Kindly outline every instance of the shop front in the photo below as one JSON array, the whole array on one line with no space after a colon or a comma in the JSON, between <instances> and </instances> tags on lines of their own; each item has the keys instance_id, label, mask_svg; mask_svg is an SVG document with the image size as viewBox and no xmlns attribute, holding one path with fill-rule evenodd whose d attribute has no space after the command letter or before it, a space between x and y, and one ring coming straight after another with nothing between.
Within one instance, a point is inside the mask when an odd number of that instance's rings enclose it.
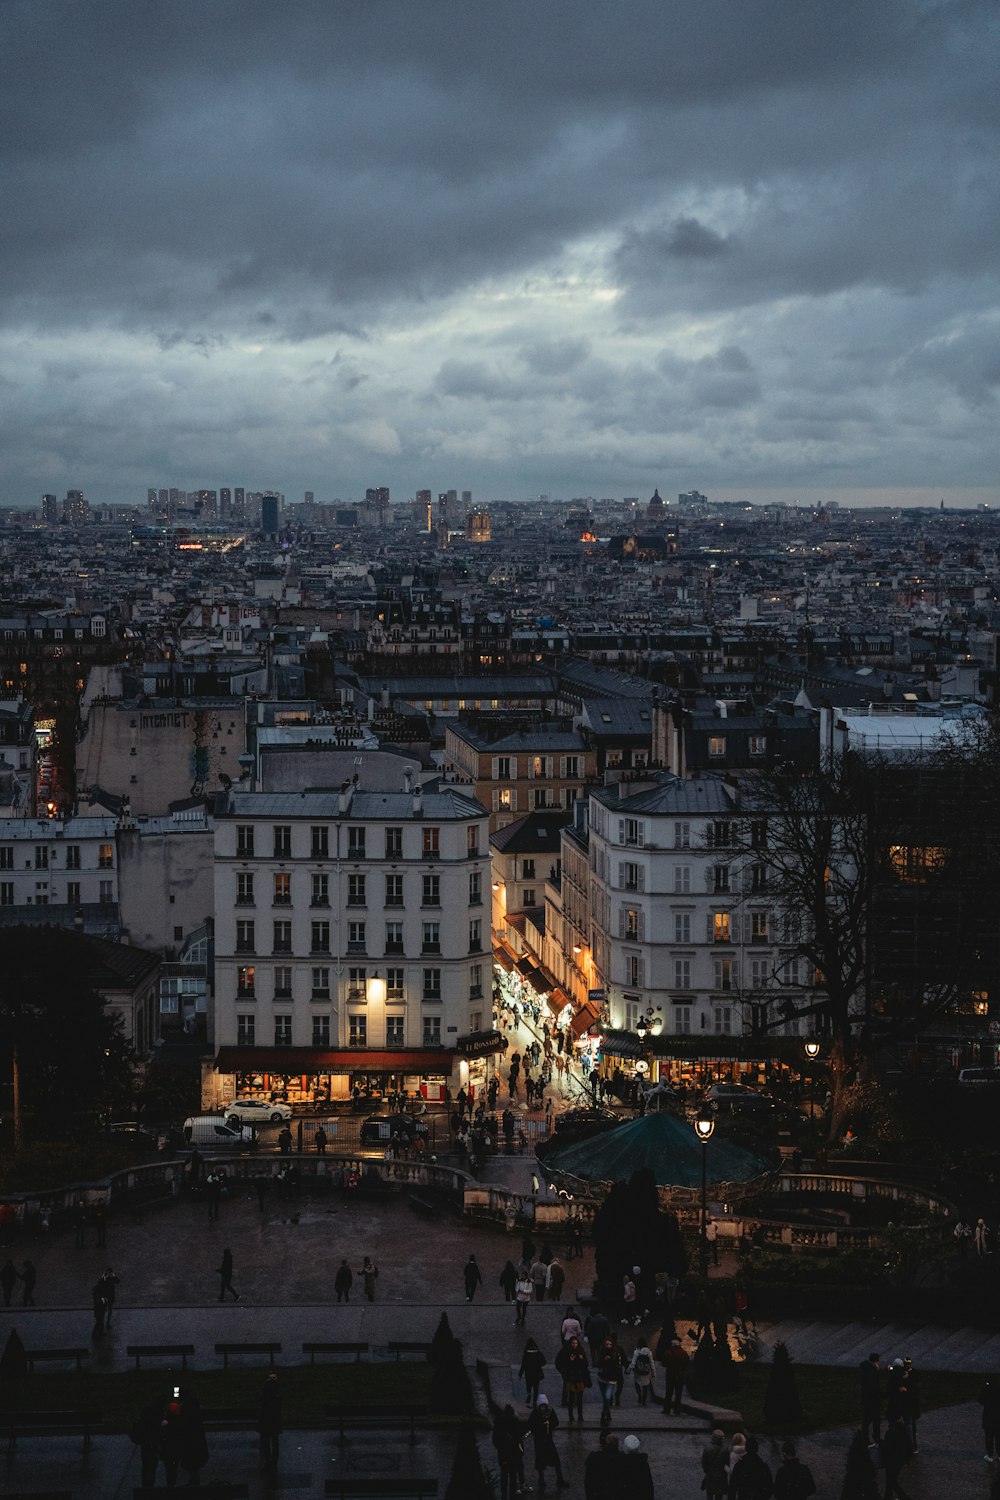
<instances>
[{"instance_id":1,"label":"shop front","mask_svg":"<svg viewBox=\"0 0 1000 1500\"><path fill-rule=\"evenodd\" d=\"M444 1103L455 1054L450 1048L400 1049L391 1051L272 1048L221 1047L203 1093L203 1105L216 1108L226 1100L250 1097L280 1100L294 1106L323 1108L353 1102L375 1107L384 1102Z\"/></svg>"},{"instance_id":2,"label":"shop front","mask_svg":"<svg viewBox=\"0 0 1000 1500\"><path fill-rule=\"evenodd\" d=\"M458 1057L460 1083L476 1102L486 1092L491 1077L499 1072L499 1064L509 1045L506 1037L497 1030L486 1033L476 1033L458 1038L455 1049Z\"/></svg>"}]
</instances>

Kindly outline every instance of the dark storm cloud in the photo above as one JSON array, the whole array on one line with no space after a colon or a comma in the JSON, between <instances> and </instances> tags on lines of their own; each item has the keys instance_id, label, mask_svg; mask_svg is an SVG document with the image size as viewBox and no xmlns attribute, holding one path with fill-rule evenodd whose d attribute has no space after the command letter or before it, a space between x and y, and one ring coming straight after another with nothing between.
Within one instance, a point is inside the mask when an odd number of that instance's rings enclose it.
<instances>
[{"instance_id":1,"label":"dark storm cloud","mask_svg":"<svg viewBox=\"0 0 1000 1500\"><path fill-rule=\"evenodd\" d=\"M889 438L898 433L912 471L925 459L920 433L948 420L954 463L971 483L984 481L978 412L996 399L996 369L983 324L997 308L998 174L997 11L979 0L746 0L664 4L662 0L518 0L482 7L450 0L161 0L14 0L0 9L0 363L22 398L0 420L8 476L34 490L57 482L38 470L39 455L57 451L67 471L116 407L122 471L138 476L165 452L211 452L232 469L257 445L294 465L285 487L322 488L315 475L347 455L355 488L371 453L385 457L395 488L412 492L422 463L468 464L468 483L495 478L511 454L531 490L586 487L586 464L629 488L686 443L685 462L713 463L723 421L743 424L731 452L746 469L777 479L798 461L786 443L789 402L826 381L832 400L796 421L844 436L843 475L863 474L872 459L842 398L865 387ZM334 361L314 358L319 340L340 348Z\"/></svg>"}]
</instances>

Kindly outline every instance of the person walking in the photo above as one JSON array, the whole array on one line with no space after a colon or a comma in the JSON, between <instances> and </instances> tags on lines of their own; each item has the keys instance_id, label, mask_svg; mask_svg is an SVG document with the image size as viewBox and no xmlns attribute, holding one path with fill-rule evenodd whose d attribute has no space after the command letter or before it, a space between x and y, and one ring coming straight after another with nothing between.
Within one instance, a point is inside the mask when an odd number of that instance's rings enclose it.
<instances>
[{"instance_id":1,"label":"person walking","mask_svg":"<svg viewBox=\"0 0 1000 1500\"><path fill-rule=\"evenodd\" d=\"M282 1428L282 1393L277 1371L272 1370L267 1377L261 1393L258 1426L261 1442L262 1459L264 1467L269 1470L277 1469L279 1457L279 1445Z\"/></svg>"},{"instance_id":2,"label":"person walking","mask_svg":"<svg viewBox=\"0 0 1000 1500\"><path fill-rule=\"evenodd\" d=\"M0 1287L2 1291L4 1306L10 1308L12 1295L17 1279L17 1270L12 1260L9 1256L0 1269Z\"/></svg>"},{"instance_id":3,"label":"person walking","mask_svg":"<svg viewBox=\"0 0 1000 1500\"><path fill-rule=\"evenodd\" d=\"M222 1180L217 1172L213 1171L207 1175L205 1185L209 1221L218 1219L222 1193Z\"/></svg>"},{"instance_id":4,"label":"person walking","mask_svg":"<svg viewBox=\"0 0 1000 1500\"><path fill-rule=\"evenodd\" d=\"M719 1267L718 1240L718 1224L709 1216L706 1221L704 1233L708 1248L712 1258L712 1263L715 1267Z\"/></svg>"},{"instance_id":5,"label":"person walking","mask_svg":"<svg viewBox=\"0 0 1000 1500\"><path fill-rule=\"evenodd\" d=\"M120 1283L120 1279L110 1266L105 1268L97 1284L100 1289L105 1306L105 1324L110 1328L111 1321L116 1299L116 1288Z\"/></svg>"},{"instance_id":6,"label":"person walking","mask_svg":"<svg viewBox=\"0 0 1000 1500\"><path fill-rule=\"evenodd\" d=\"M537 1403L540 1385L543 1378L546 1361L534 1338L529 1337L526 1342L518 1374L525 1380L526 1394L526 1403L533 1409Z\"/></svg>"},{"instance_id":7,"label":"person walking","mask_svg":"<svg viewBox=\"0 0 1000 1500\"><path fill-rule=\"evenodd\" d=\"M279 1132L277 1138L277 1142L280 1154L286 1156L291 1154L293 1140L292 1133L286 1124Z\"/></svg>"},{"instance_id":8,"label":"person walking","mask_svg":"<svg viewBox=\"0 0 1000 1500\"><path fill-rule=\"evenodd\" d=\"M473 1302L477 1288L483 1284L483 1279L474 1254L470 1255L463 1269L463 1277L466 1301Z\"/></svg>"},{"instance_id":9,"label":"person walking","mask_svg":"<svg viewBox=\"0 0 1000 1500\"><path fill-rule=\"evenodd\" d=\"M753 1436L747 1436L744 1455L736 1460L731 1470L728 1495L730 1500L768 1500L773 1491L773 1476L769 1465L760 1457L758 1439Z\"/></svg>"},{"instance_id":10,"label":"person walking","mask_svg":"<svg viewBox=\"0 0 1000 1500\"><path fill-rule=\"evenodd\" d=\"M588 1343L591 1363L596 1365L598 1351L606 1339L610 1337L611 1329L609 1321L599 1306L595 1304L584 1322L584 1332Z\"/></svg>"},{"instance_id":11,"label":"person walking","mask_svg":"<svg viewBox=\"0 0 1000 1500\"><path fill-rule=\"evenodd\" d=\"M974 1248L977 1256L986 1256L989 1252L989 1231L984 1219L979 1216L974 1231Z\"/></svg>"},{"instance_id":12,"label":"person walking","mask_svg":"<svg viewBox=\"0 0 1000 1500\"><path fill-rule=\"evenodd\" d=\"M231 1249L224 1248L221 1263L217 1269L220 1276L220 1289L218 1299L220 1303L225 1301L227 1291L232 1295L234 1302L239 1302L241 1298L240 1294L233 1288L233 1257Z\"/></svg>"},{"instance_id":13,"label":"person walking","mask_svg":"<svg viewBox=\"0 0 1000 1500\"><path fill-rule=\"evenodd\" d=\"M611 1424L612 1412L622 1371L622 1355L613 1338L609 1336L598 1347L594 1360L595 1370L602 1401L601 1424L606 1426Z\"/></svg>"},{"instance_id":14,"label":"person walking","mask_svg":"<svg viewBox=\"0 0 1000 1500\"><path fill-rule=\"evenodd\" d=\"M549 1264L546 1275L546 1288L550 1301L560 1301L565 1283L566 1272L558 1257L554 1256Z\"/></svg>"},{"instance_id":15,"label":"person walking","mask_svg":"<svg viewBox=\"0 0 1000 1500\"><path fill-rule=\"evenodd\" d=\"M97 1342L103 1334L105 1325L106 1305L100 1280L98 1280L92 1288L92 1303L94 1319L93 1339Z\"/></svg>"},{"instance_id":16,"label":"person walking","mask_svg":"<svg viewBox=\"0 0 1000 1500\"><path fill-rule=\"evenodd\" d=\"M782 1445L782 1462L775 1475L773 1493L776 1500L806 1500L818 1492L813 1475L808 1467L799 1461L794 1443L787 1441Z\"/></svg>"},{"instance_id":17,"label":"person walking","mask_svg":"<svg viewBox=\"0 0 1000 1500\"><path fill-rule=\"evenodd\" d=\"M905 1357L903 1363L903 1388L902 1414L906 1420L911 1439L913 1455L919 1455L917 1431L917 1426L921 1413L919 1393L919 1373L914 1367L911 1357Z\"/></svg>"},{"instance_id":18,"label":"person walking","mask_svg":"<svg viewBox=\"0 0 1000 1500\"><path fill-rule=\"evenodd\" d=\"M96 1232L96 1244L98 1248L104 1248L106 1244L107 1216L107 1206L102 1200L94 1204L93 1216Z\"/></svg>"},{"instance_id":19,"label":"person walking","mask_svg":"<svg viewBox=\"0 0 1000 1500\"><path fill-rule=\"evenodd\" d=\"M490 1438L497 1455L500 1486L500 1500L513 1500L524 1493L524 1437L526 1428L517 1416L512 1405L507 1404L496 1414Z\"/></svg>"},{"instance_id":20,"label":"person walking","mask_svg":"<svg viewBox=\"0 0 1000 1500\"><path fill-rule=\"evenodd\" d=\"M525 1326L527 1308L532 1298L533 1283L528 1275L520 1275L516 1283L515 1298L516 1307L515 1326Z\"/></svg>"},{"instance_id":21,"label":"person walking","mask_svg":"<svg viewBox=\"0 0 1000 1500\"><path fill-rule=\"evenodd\" d=\"M641 1337L634 1351L629 1366L639 1406L644 1407L648 1404L652 1383L654 1365L652 1352Z\"/></svg>"},{"instance_id":22,"label":"person walking","mask_svg":"<svg viewBox=\"0 0 1000 1500\"><path fill-rule=\"evenodd\" d=\"M654 1490L648 1455L642 1451L640 1439L635 1434L626 1436L621 1446L622 1458L620 1473L621 1485L621 1493L628 1496L628 1500L654 1500Z\"/></svg>"},{"instance_id":23,"label":"person walking","mask_svg":"<svg viewBox=\"0 0 1000 1500\"><path fill-rule=\"evenodd\" d=\"M503 1268L498 1279L500 1286L504 1293L505 1301L509 1303L515 1300L516 1286L518 1278L517 1269L509 1258Z\"/></svg>"},{"instance_id":24,"label":"person walking","mask_svg":"<svg viewBox=\"0 0 1000 1500\"><path fill-rule=\"evenodd\" d=\"M529 1421L529 1429L532 1434L538 1493L544 1493L546 1486L545 1475L548 1468L554 1468L558 1489L569 1488L563 1474L559 1454L553 1437L559 1425L558 1415L550 1405L545 1395L540 1395Z\"/></svg>"},{"instance_id":25,"label":"person walking","mask_svg":"<svg viewBox=\"0 0 1000 1500\"><path fill-rule=\"evenodd\" d=\"M565 1344L573 1337L577 1337L582 1343L583 1335L583 1329L574 1306L568 1306L561 1325L561 1339Z\"/></svg>"},{"instance_id":26,"label":"person walking","mask_svg":"<svg viewBox=\"0 0 1000 1500\"><path fill-rule=\"evenodd\" d=\"M161 1402L153 1399L143 1407L129 1435L140 1451L140 1476L142 1489L152 1489L156 1483L156 1472L162 1457L163 1429L164 1416Z\"/></svg>"},{"instance_id":27,"label":"person walking","mask_svg":"<svg viewBox=\"0 0 1000 1500\"><path fill-rule=\"evenodd\" d=\"M579 1422L583 1421L582 1403L584 1390L591 1385L592 1379L588 1360L580 1337L574 1333L563 1346L555 1360L555 1366L563 1379L565 1391L565 1401L568 1407L568 1422L573 1422L575 1409Z\"/></svg>"},{"instance_id":28,"label":"person walking","mask_svg":"<svg viewBox=\"0 0 1000 1500\"><path fill-rule=\"evenodd\" d=\"M887 1426L887 1430L880 1446L880 1454L885 1470L884 1500L910 1500L900 1482L901 1472L912 1456L913 1447L905 1417L901 1413Z\"/></svg>"},{"instance_id":29,"label":"person walking","mask_svg":"<svg viewBox=\"0 0 1000 1500\"><path fill-rule=\"evenodd\" d=\"M359 1273L362 1278L366 1299L372 1304L375 1299L375 1285L379 1272L374 1260L369 1256L365 1256L362 1268Z\"/></svg>"},{"instance_id":30,"label":"person walking","mask_svg":"<svg viewBox=\"0 0 1000 1500\"><path fill-rule=\"evenodd\" d=\"M26 1258L23 1262L19 1278L23 1283L22 1306L35 1306L34 1292L37 1282L37 1270L33 1262Z\"/></svg>"},{"instance_id":31,"label":"person walking","mask_svg":"<svg viewBox=\"0 0 1000 1500\"><path fill-rule=\"evenodd\" d=\"M316 1151L318 1155L325 1155L328 1139L327 1134L322 1126L319 1126L315 1132L314 1138Z\"/></svg>"},{"instance_id":32,"label":"person walking","mask_svg":"<svg viewBox=\"0 0 1000 1500\"><path fill-rule=\"evenodd\" d=\"M547 1264L539 1256L530 1263L529 1277L533 1287L534 1299L540 1302L544 1300L545 1294L545 1286L548 1268Z\"/></svg>"},{"instance_id":33,"label":"person walking","mask_svg":"<svg viewBox=\"0 0 1000 1500\"><path fill-rule=\"evenodd\" d=\"M334 1285L338 1303L349 1303L350 1292L353 1284L353 1276L346 1259L342 1259L340 1266L335 1274Z\"/></svg>"},{"instance_id":34,"label":"person walking","mask_svg":"<svg viewBox=\"0 0 1000 1500\"><path fill-rule=\"evenodd\" d=\"M658 1341L656 1358L664 1369L665 1385L662 1410L664 1415L681 1413L683 1393L690 1361L690 1357L678 1338L664 1328Z\"/></svg>"},{"instance_id":35,"label":"person walking","mask_svg":"<svg viewBox=\"0 0 1000 1500\"><path fill-rule=\"evenodd\" d=\"M708 1500L720 1500L726 1496L728 1488L728 1451L726 1447L724 1434L717 1429L712 1432L709 1443L704 1449L701 1456L701 1464L703 1472L703 1488Z\"/></svg>"},{"instance_id":36,"label":"person walking","mask_svg":"<svg viewBox=\"0 0 1000 1500\"><path fill-rule=\"evenodd\" d=\"M617 1437L604 1428L600 1432L597 1449L587 1456L584 1468L584 1500L622 1500L622 1460Z\"/></svg>"},{"instance_id":37,"label":"person walking","mask_svg":"<svg viewBox=\"0 0 1000 1500\"><path fill-rule=\"evenodd\" d=\"M881 1440L881 1405L882 1383L880 1357L878 1353L873 1353L859 1366L860 1383L861 1426L867 1443L877 1443Z\"/></svg>"}]
</instances>

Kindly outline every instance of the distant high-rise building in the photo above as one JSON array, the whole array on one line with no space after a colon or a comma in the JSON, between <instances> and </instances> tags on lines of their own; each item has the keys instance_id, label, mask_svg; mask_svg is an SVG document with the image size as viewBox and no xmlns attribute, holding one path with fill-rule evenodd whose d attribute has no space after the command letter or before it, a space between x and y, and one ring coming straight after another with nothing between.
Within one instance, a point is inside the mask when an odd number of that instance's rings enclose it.
<instances>
[{"instance_id":1,"label":"distant high-rise building","mask_svg":"<svg viewBox=\"0 0 1000 1500\"><path fill-rule=\"evenodd\" d=\"M63 505L63 516L68 525L82 525L89 524L91 520L91 509L81 490L68 490Z\"/></svg>"},{"instance_id":2,"label":"distant high-rise building","mask_svg":"<svg viewBox=\"0 0 1000 1500\"><path fill-rule=\"evenodd\" d=\"M230 518L232 507L232 493L230 488L226 487L222 487L219 491L219 515L224 521Z\"/></svg>"},{"instance_id":3,"label":"distant high-rise building","mask_svg":"<svg viewBox=\"0 0 1000 1500\"><path fill-rule=\"evenodd\" d=\"M280 500L278 494L264 494L261 498L261 530L267 535L277 535L279 528Z\"/></svg>"},{"instance_id":4,"label":"distant high-rise building","mask_svg":"<svg viewBox=\"0 0 1000 1500\"><path fill-rule=\"evenodd\" d=\"M245 492L244 488L236 487L233 493L233 516L236 521L241 524L246 521L246 511Z\"/></svg>"},{"instance_id":5,"label":"distant high-rise building","mask_svg":"<svg viewBox=\"0 0 1000 1500\"><path fill-rule=\"evenodd\" d=\"M415 523L419 531L430 532L433 528L432 494L429 489L421 489L416 492L415 503Z\"/></svg>"},{"instance_id":6,"label":"distant high-rise building","mask_svg":"<svg viewBox=\"0 0 1000 1500\"><path fill-rule=\"evenodd\" d=\"M472 494L471 490L462 492L462 508L467 512L471 508L472 502Z\"/></svg>"},{"instance_id":7,"label":"distant high-rise building","mask_svg":"<svg viewBox=\"0 0 1000 1500\"><path fill-rule=\"evenodd\" d=\"M170 499L170 492L168 488L159 488L158 497L159 508L164 514L168 511Z\"/></svg>"},{"instance_id":8,"label":"distant high-rise building","mask_svg":"<svg viewBox=\"0 0 1000 1500\"><path fill-rule=\"evenodd\" d=\"M388 526L388 516L390 501L389 487L366 488L364 506L362 514L365 522L368 526L383 527Z\"/></svg>"},{"instance_id":9,"label":"distant high-rise building","mask_svg":"<svg viewBox=\"0 0 1000 1500\"><path fill-rule=\"evenodd\" d=\"M218 502L218 495L216 490L201 490L196 493L195 507L199 514L204 517L214 518L217 514Z\"/></svg>"},{"instance_id":10,"label":"distant high-rise building","mask_svg":"<svg viewBox=\"0 0 1000 1500\"><path fill-rule=\"evenodd\" d=\"M700 507L708 504L707 497L694 490L678 494L678 503L683 506L689 506Z\"/></svg>"},{"instance_id":11,"label":"distant high-rise building","mask_svg":"<svg viewBox=\"0 0 1000 1500\"><path fill-rule=\"evenodd\" d=\"M314 492L310 490L306 490L304 493L304 499L303 503L308 506L314 505L315 501L315 497Z\"/></svg>"},{"instance_id":12,"label":"distant high-rise building","mask_svg":"<svg viewBox=\"0 0 1000 1500\"><path fill-rule=\"evenodd\" d=\"M458 502L458 492L454 489L449 489L446 493L449 512L453 517L456 514Z\"/></svg>"},{"instance_id":13,"label":"distant high-rise building","mask_svg":"<svg viewBox=\"0 0 1000 1500\"><path fill-rule=\"evenodd\" d=\"M59 504L57 496L53 494L44 494L42 498L42 520L47 525L57 525L59 520Z\"/></svg>"},{"instance_id":14,"label":"distant high-rise building","mask_svg":"<svg viewBox=\"0 0 1000 1500\"><path fill-rule=\"evenodd\" d=\"M147 504L150 509L154 509L157 504L157 490L154 486L147 489Z\"/></svg>"}]
</instances>

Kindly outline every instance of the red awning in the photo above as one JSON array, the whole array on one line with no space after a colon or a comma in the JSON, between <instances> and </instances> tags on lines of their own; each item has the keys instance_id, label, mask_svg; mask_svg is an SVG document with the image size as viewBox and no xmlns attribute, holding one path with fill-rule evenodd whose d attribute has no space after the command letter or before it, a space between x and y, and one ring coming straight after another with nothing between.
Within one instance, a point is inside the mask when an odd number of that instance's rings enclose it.
<instances>
[{"instance_id":1,"label":"red awning","mask_svg":"<svg viewBox=\"0 0 1000 1500\"><path fill-rule=\"evenodd\" d=\"M361 1071L397 1072L423 1075L450 1073L454 1051L448 1049L417 1049L393 1051L376 1051L364 1049L335 1050L297 1048L220 1047L214 1067L221 1073L275 1073L293 1075Z\"/></svg>"},{"instance_id":2,"label":"red awning","mask_svg":"<svg viewBox=\"0 0 1000 1500\"><path fill-rule=\"evenodd\" d=\"M547 1001L548 1008L556 1017L571 1003L570 998L559 987L554 987L548 996Z\"/></svg>"},{"instance_id":3,"label":"red awning","mask_svg":"<svg viewBox=\"0 0 1000 1500\"><path fill-rule=\"evenodd\" d=\"M495 962L508 973L512 972L514 968L514 961L510 956L503 948L498 947L494 949L493 956Z\"/></svg>"},{"instance_id":4,"label":"red awning","mask_svg":"<svg viewBox=\"0 0 1000 1500\"><path fill-rule=\"evenodd\" d=\"M574 1038L578 1037L592 1025L598 1021L600 1014L600 1008L588 1000L573 1017L570 1022L569 1029L570 1033Z\"/></svg>"}]
</instances>

